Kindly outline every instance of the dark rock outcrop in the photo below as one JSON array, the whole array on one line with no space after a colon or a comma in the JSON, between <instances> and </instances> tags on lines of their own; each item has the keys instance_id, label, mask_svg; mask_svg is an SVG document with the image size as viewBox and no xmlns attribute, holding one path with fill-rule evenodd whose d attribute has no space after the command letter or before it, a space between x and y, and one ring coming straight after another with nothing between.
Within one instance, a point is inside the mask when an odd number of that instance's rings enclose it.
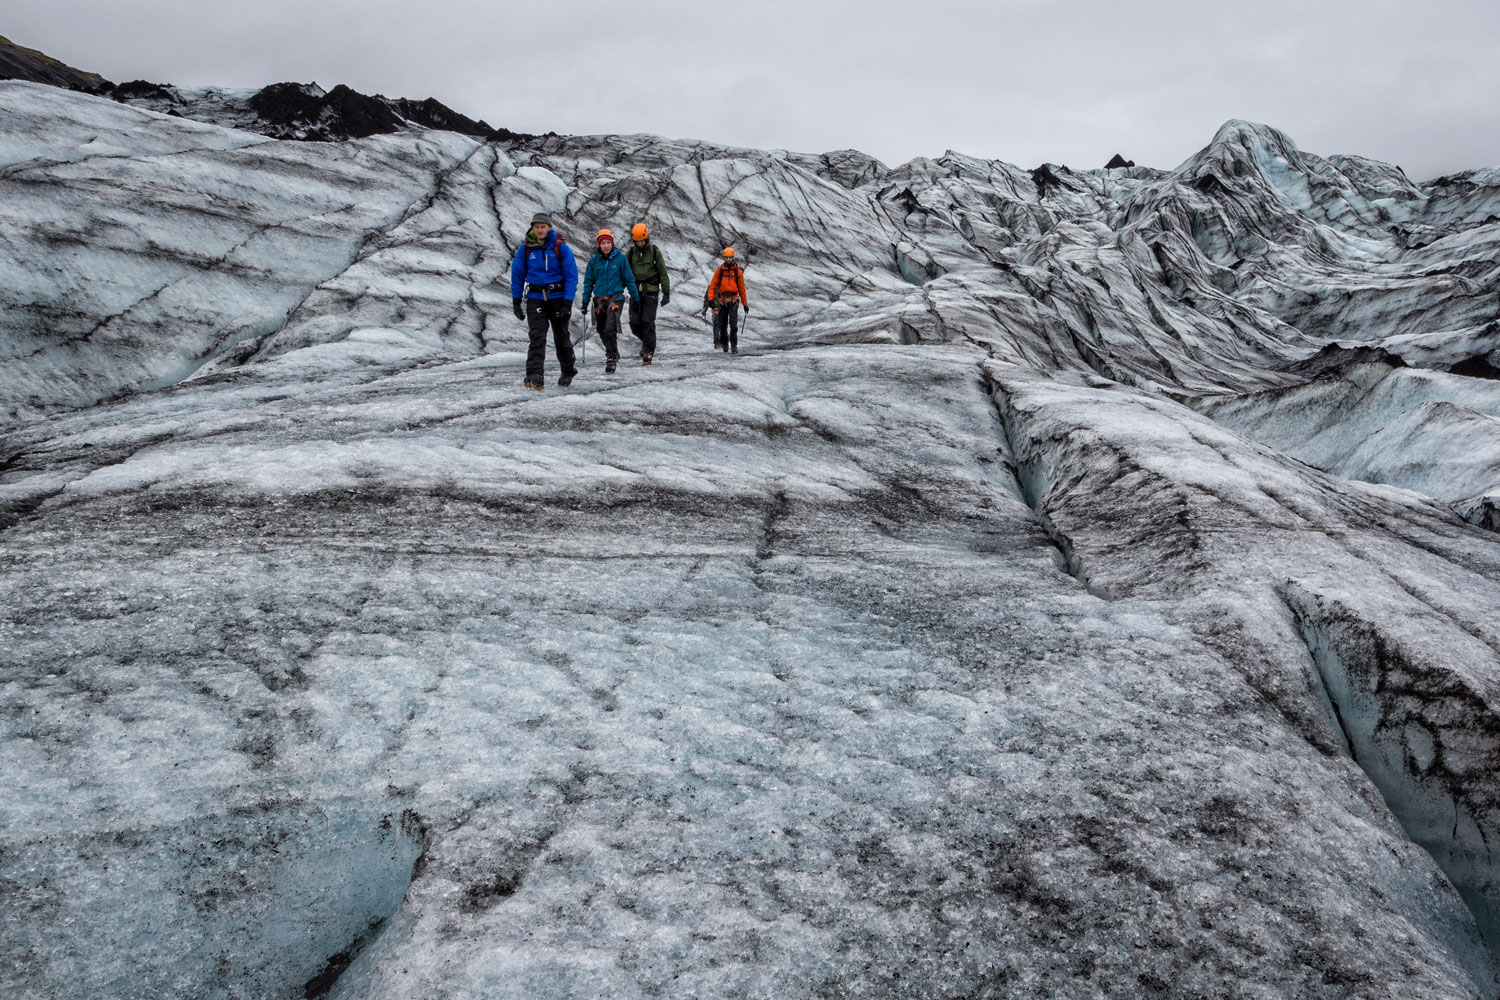
<instances>
[{"instance_id":1,"label":"dark rock outcrop","mask_svg":"<svg viewBox=\"0 0 1500 1000\"><path fill-rule=\"evenodd\" d=\"M1031 178L1037 189L1039 197L1045 198L1049 187L1055 187L1060 188L1064 186L1062 181L1052 169L1049 164L1044 164L1031 171Z\"/></svg>"},{"instance_id":2,"label":"dark rock outcrop","mask_svg":"<svg viewBox=\"0 0 1500 1000\"><path fill-rule=\"evenodd\" d=\"M148 99L176 103L178 99L167 89L167 85L154 83L143 80L136 80L104 88L108 95L117 101L126 102L133 99Z\"/></svg>"},{"instance_id":3,"label":"dark rock outcrop","mask_svg":"<svg viewBox=\"0 0 1500 1000\"><path fill-rule=\"evenodd\" d=\"M532 137L506 129L496 129L482 119L476 121L455 111L430 97L420 102L402 98L390 101L400 115L408 121L434 129L440 129L506 141L512 141Z\"/></svg>"},{"instance_id":4,"label":"dark rock outcrop","mask_svg":"<svg viewBox=\"0 0 1500 1000\"><path fill-rule=\"evenodd\" d=\"M449 131L495 141L519 141L532 137L464 116L431 97L421 100L365 95L341 84L326 92L316 84L275 83L243 98L243 92L181 87L138 79L117 85L99 75L76 69L33 49L23 48L0 36L0 79L17 79L110 97L117 101L163 113L255 132L275 138L309 141L338 141L396 132L413 127Z\"/></svg>"},{"instance_id":5,"label":"dark rock outcrop","mask_svg":"<svg viewBox=\"0 0 1500 1000\"><path fill-rule=\"evenodd\" d=\"M77 69L50 57L39 51L20 46L0 35L0 79L15 79L92 92L109 88L111 83L100 75Z\"/></svg>"},{"instance_id":6,"label":"dark rock outcrop","mask_svg":"<svg viewBox=\"0 0 1500 1000\"><path fill-rule=\"evenodd\" d=\"M282 138L355 138L398 131L402 126L401 118L382 100L360 94L341 84L325 94L317 86L285 82L267 86L249 99L249 105L271 128L268 132Z\"/></svg>"},{"instance_id":7,"label":"dark rock outcrop","mask_svg":"<svg viewBox=\"0 0 1500 1000\"><path fill-rule=\"evenodd\" d=\"M325 93L315 84L308 85L287 82L269 85L251 97L247 104L266 125L264 133L275 137L328 141L393 133L412 126L444 130L489 139L516 139L522 136L508 130L496 130L486 122L468 118L430 97L422 101L362 94L342 84Z\"/></svg>"},{"instance_id":8,"label":"dark rock outcrop","mask_svg":"<svg viewBox=\"0 0 1500 1000\"><path fill-rule=\"evenodd\" d=\"M1479 355L1467 359L1456 364L1449 368L1450 373L1464 376L1489 379L1500 379L1500 368L1491 361L1489 356Z\"/></svg>"}]
</instances>

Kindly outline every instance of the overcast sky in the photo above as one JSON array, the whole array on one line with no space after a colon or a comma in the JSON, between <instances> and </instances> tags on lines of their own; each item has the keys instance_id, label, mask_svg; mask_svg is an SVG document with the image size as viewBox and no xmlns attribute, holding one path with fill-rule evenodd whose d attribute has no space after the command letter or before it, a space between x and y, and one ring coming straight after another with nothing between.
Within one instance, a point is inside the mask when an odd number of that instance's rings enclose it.
<instances>
[{"instance_id":1,"label":"overcast sky","mask_svg":"<svg viewBox=\"0 0 1500 1000\"><path fill-rule=\"evenodd\" d=\"M1172 167L1208 142L1222 121L1239 117L1278 126L1308 151L1357 153L1401 164L1415 180L1500 161L1500 6L1492 0L1235 0L908 0L695 0L616 0L606 3L553 0L432 0L426 4L388 0L8 0L0 35L111 79L253 87L289 79L412 98L432 96L467 115L520 131L648 133L811 152L854 146L893 164L951 149L1030 167L1045 161L1099 167L1115 152L1151 166Z\"/></svg>"}]
</instances>

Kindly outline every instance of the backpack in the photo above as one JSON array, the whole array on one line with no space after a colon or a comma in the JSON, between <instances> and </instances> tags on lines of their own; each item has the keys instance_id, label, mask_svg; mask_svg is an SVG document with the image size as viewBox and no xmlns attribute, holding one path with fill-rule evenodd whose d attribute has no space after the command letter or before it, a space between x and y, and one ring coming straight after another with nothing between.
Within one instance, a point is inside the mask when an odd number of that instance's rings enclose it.
<instances>
[{"instance_id":1,"label":"backpack","mask_svg":"<svg viewBox=\"0 0 1500 1000\"><path fill-rule=\"evenodd\" d=\"M654 260L658 271L665 271L665 262L660 250L654 243L644 250L648 258ZM641 248L632 246L627 251L628 258L632 266L642 258Z\"/></svg>"},{"instance_id":2,"label":"backpack","mask_svg":"<svg viewBox=\"0 0 1500 1000\"><path fill-rule=\"evenodd\" d=\"M715 276L718 283L716 296L719 302L726 302L738 299L744 287L740 268L736 265L732 268L721 265Z\"/></svg>"},{"instance_id":3,"label":"backpack","mask_svg":"<svg viewBox=\"0 0 1500 1000\"><path fill-rule=\"evenodd\" d=\"M636 262L644 257L649 260L653 260L656 272L655 279L637 283L638 288L653 284L660 287L667 273L664 257L659 248L653 243L646 249L645 254L639 253L640 248L632 246L626 251L627 261L630 265L633 273Z\"/></svg>"}]
</instances>

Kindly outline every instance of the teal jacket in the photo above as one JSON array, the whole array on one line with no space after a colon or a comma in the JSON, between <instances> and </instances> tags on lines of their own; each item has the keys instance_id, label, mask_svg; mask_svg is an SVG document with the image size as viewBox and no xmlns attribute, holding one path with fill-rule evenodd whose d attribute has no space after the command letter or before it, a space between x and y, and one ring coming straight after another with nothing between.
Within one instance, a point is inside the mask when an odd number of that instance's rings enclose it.
<instances>
[{"instance_id":1,"label":"teal jacket","mask_svg":"<svg viewBox=\"0 0 1500 1000\"><path fill-rule=\"evenodd\" d=\"M596 251L587 265L582 290L582 302L586 306L591 296L619 300L627 294L633 300L639 299L634 276L625 254L616 247L607 255Z\"/></svg>"}]
</instances>

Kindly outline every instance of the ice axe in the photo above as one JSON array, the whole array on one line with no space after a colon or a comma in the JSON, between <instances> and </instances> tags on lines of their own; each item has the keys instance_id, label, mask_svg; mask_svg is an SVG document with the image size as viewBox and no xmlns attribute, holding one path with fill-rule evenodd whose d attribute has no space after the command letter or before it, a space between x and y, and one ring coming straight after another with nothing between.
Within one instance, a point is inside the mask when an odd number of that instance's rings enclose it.
<instances>
[{"instance_id":1,"label":"ice axe","mask_svg":"<svg viewBox=\"0 0 1500 1000\"><path fill-rule=\"evenodd\" d=\"M586 309L581 327L574 325L574 319L570 317L569 328L569 338L576 351L576 363L581 364L585 361L585 348L591 332Z\"/></svg>"}]
</instances>

